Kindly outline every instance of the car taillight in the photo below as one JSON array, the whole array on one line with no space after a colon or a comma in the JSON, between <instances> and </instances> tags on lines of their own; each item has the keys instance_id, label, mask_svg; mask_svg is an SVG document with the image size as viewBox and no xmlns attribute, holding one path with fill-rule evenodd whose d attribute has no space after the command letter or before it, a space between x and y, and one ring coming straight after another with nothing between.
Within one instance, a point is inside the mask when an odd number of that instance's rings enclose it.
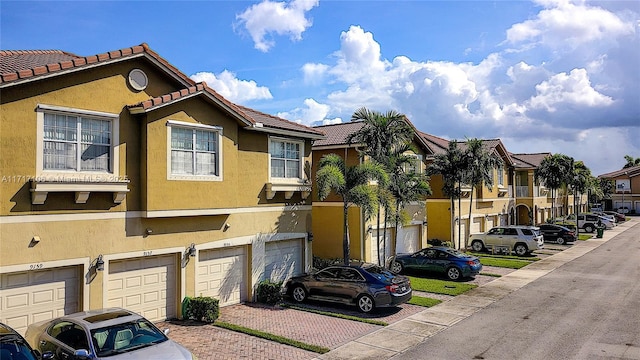
<instances>
[{"instance_id":1,"label":"car taillight","mask_svg":"<svg viewBox=\"0 0 640 360\"><path fill-rule=\"evenodd\" d=\"M467 264L470 265L474 265L475 263L475 261L471 260L467 261Z\"/></svg>"},{"instance_id":2,"label":"car taillight","mask_svg":"<svg viewBox=\"0 0 640 360\"><path fill-rule=\"evenodd\" d=\"M400 287L396 284L392 285L388 285L384 287L389 291L393 293L397 293L399 288Z\"/></svg>"}]
</instances>

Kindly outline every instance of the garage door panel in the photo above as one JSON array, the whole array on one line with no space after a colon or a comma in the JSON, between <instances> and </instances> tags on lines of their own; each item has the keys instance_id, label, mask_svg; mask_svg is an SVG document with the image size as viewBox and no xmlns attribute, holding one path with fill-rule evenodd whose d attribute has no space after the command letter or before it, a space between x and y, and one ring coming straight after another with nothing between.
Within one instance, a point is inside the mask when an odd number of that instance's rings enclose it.
<instances>
[{"instance_id":1,"label":"garage door panel","mask_svg":"<svg viewBox=\"0 0 640 360\"><path fill-rule=\"evenodd\" d=\"M412 253L420 250L420 237L419 233L420 229L420 226L406 226L398 229L398 238L396 242L396 253Z\"/></svg>"},{"instance_id":2,"label":"garage door panel","mask_svg":"<svg viewBox=\"0 0 640 360\"><path fill-rule=\"evenodd\" d=\"M283 281L292 276L303 272L303 253L302 240L297 239L293 240L289 240L265 243L265 271L264 276L272 281L278 282Z\"/></svg>"},{"instance_id":3,"label":"garage door panel","mask_svg":"<svg viewBox=\"0 0 640 360\"><path fill-rule=\"evenodd\" d=\"M177 286L176 275L176 261L174 255L163 255L143 258L116 260L110 262L109 267L108 296L107 306L123 307L143 315L152 321L165 320L167 316L172 317L177 316L176 309Z\"/></svg>"},{"instance_id":4,"label":"garage door panel","mask_svg":"<svg viewBox=\"0 0 640 360\"><path fill-rule=\"evenodd\" d=\"M221 306L233 304L246 300L246 257L244 248L240 247L230 248L201 251L199 255L198 274L198 280L196 293L200 295L213 297L219 300Z\"/></svg>"},{"instance_id":5,"label":"garage door panel","mask_svg":"<svg viewBox=\"0 0 640 360\"><path fill-rule=\"evenodd\" d=\"M0 278L0 320L19 331L24 333L28 324L53 318L78 311L80 303L80 273L78 265L67 267L2 274Z\"/></svg>"}]
</instances>

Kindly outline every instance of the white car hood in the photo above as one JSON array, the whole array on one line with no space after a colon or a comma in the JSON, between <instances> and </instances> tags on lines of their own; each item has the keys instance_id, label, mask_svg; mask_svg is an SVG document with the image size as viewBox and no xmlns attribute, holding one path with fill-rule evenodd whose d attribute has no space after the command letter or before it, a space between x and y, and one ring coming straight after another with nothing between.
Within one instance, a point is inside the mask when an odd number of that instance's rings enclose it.
<instances>
[{"instance_id":1,"label":"white car hood","mask_svg":"<svg viewBox=\"0 0 640 360\"><path fill-rule=\"evenodd\" d=\"M123 360L128 359L132 360L137 359L171 360L192 360L193 358L190 352L185 348L171 340L168 340L162 343L138 349L133 351L102 358L99 359Z\"/></svg>"}]
</instances>

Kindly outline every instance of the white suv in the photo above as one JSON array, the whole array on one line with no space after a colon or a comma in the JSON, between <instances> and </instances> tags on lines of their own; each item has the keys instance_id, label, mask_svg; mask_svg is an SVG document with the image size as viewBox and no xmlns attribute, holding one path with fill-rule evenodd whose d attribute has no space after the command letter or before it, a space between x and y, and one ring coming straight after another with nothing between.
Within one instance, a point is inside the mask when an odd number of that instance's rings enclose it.
<instances>
[{"instance_id":1,"label":"white suv","mask_svg":"<svg viewBox=\"0 0 640 360\"><path fill-rule=\"evenodd\" d=\"M532 226L499 226L493 228L486 233L474 234L470 235L468 244L474 251L478 252L490 248L494 250L502 248L508 249L509 254L512 250L519 256L524 256L536 250L544 248L544 240L539 228Z\"/></svg>"}]
</instances>

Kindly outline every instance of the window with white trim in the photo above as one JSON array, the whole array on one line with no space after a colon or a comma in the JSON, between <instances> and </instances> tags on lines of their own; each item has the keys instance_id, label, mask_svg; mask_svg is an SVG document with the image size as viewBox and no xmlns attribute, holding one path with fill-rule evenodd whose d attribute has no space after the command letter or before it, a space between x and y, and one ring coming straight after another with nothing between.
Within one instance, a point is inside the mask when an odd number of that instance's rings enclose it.
<instances>
[{"instance_id":1,"label":"window with white trim","mask_svg":"<svg viewBox=\"0 0 640 360\"><path fill-rule=\"evenodd\" d=\"M497 169L498 175L498 186L503 187L504 185L504 168L502 164L500 164Z\"/></svg>"},{"instance_id":2,"label":"window with white trim","mask_svg":"<svg viewBox=\"0 0 640 360\"><path fill-rule=\"evenodd\" d=\"M170 174L175 176L212 177L219 177L221 173L220 160L220 130L214 127L206 128L170 125Z\"/></svg>"},{"instance_id":3,"label":"window with white trim","mask_svg":"<svg viewBox=\"0 0 640 360\"><path fill-rule=\"evenodd\" d=\"M296 179L302 179L302 161L303 143L288 140L271 138L270 141L270 154L271 162L270 166L271 172L271 178Z\"/></svg>"},{"instance_id":4,"label":"window with white trim","mask_svg":"<svg viewBox=\"0 0 640 360\"><path fill-rule=\"evenodd\" d=\"M423 157L422 155L414 154L406 154L407 156L412 157L410 163L405 163L402 165L404 173L414 173L418 174L422 173L422 165Z\"/></svg>"},{"instance_id":5,"label":"window with white trim","mask_svg":"<svg viewBox=\"0 0 640 360\"><path fill-rule=\"evenodd\" d=\"M54 178L58 176L68 176L73 179L76 174L82 177L86 175L94 176L115 176L118 172L118 152L117 154L119 123L118 114L109 113L50 105L38 104L37 111L38 138L37 149L37 175ZM103 178L91 178L91 181Z\"/></svg>"},{"instance_id":6,"label":"window with white trim","mask_svg":"<svg viewBox=\"0 0 640 360\"><path fill-rule=\"evenodd\" d=\"M72 174L76 173L105 174L114 174L117 168L114 149L117 144L118 119L117 115L98 112L43 105L38 105L38 174Z\"/></svg>"}]
</instances>

